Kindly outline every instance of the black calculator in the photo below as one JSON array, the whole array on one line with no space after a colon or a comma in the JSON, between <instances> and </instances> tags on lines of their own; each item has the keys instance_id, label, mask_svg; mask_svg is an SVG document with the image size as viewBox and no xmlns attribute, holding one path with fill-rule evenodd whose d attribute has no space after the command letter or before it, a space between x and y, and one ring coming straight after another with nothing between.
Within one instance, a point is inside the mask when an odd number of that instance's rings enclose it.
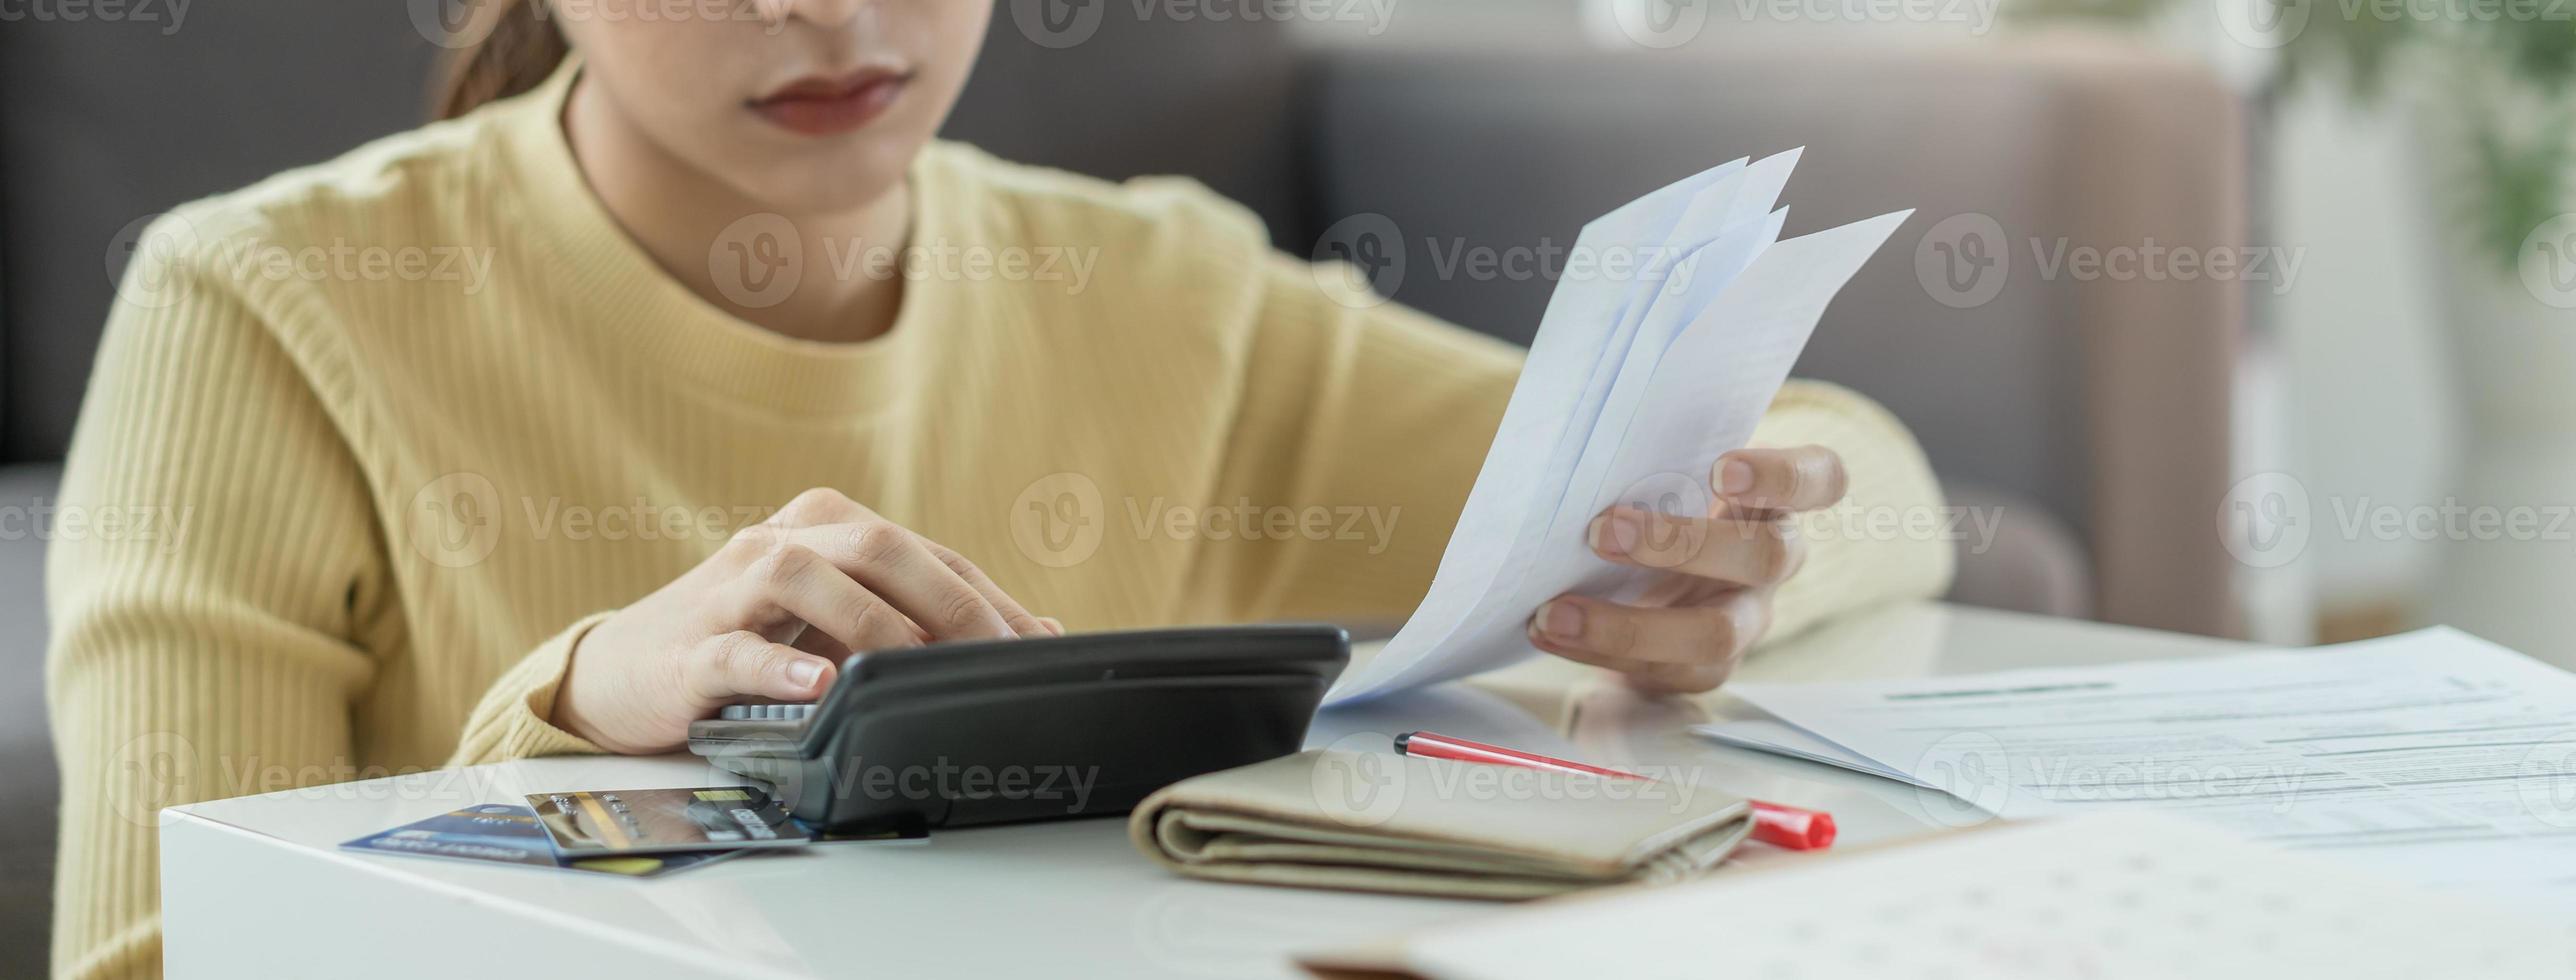
<instances>
[{"instance_id":1,"label":"black calculator","mask_svg":"<svg viewBox=\"0 0 2576 980\"><path fill-rule=\"evenodd\" d=\"M845 661L834 688L811 704L737 704L691 726L689 748L717 767L762 783L801 821L831 833L916 832L929 829L1126 813L1152 791L1184 778L1298 752L1322 696L1349 660L1349 638L1338 626L1287 624L1099 633L938 645L854 654Z\"/></svg>"}]
</instances>

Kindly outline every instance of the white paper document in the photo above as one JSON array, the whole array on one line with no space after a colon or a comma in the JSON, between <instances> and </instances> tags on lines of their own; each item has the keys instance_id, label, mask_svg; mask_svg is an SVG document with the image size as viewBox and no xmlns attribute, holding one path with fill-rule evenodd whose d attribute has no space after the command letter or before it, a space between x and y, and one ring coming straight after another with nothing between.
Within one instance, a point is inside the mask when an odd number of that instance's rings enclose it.
<instances>
[{"instance_id":1,"label":"white paper document","mask_svg":"<svg viewBox=\"0 0 2576 980\"><path fill-rule=\"evenodd\" d=\"M1887 767L1795 726L1770 718L1734 720L1695 726L1690 731L1721 743L1780 756L1808 761L1927 788L1934 788L1904 773Z\"/></svg>"},{"instance_id":2,"label":"white paper document","mask_svg":"<svg viewBox=\"0 0 2576 980\"><path fill-rule=\"evenodd\" d=\"M1840 852L1663 887L1624 890L1581 901L1538 903L1389 943L1361 964L1451 980L1578 977L1665 978L1749 977L1872 980L1900 977L1957 977L1984 980L2169 980L2173 978L2487 978L2520 980L2567 976L2566 931L2546 917L2384 879L2166 816L2125 812L1969 831L1888 847Z\"/></svg>"},{"instance_id":3,"label":"white paper document","mask_svg":"<svg viewBox=\"0 0 2576 980\"><path fill-rule=\"evenodd\" d=\"M1946 794L1939 803L1964 826L1990 815L2021 819L2142 806L2178 812L2265 842L2328 854L2423 882L2508 893L2576 912L2576 677L2457 631L2438 629L2333 647L2089 668L2015 671L1975 676L1827 684L1739 684L1729 691L1810 734Z\"/></svg>"},{"instance_id":4,"label":"white paper document","mask_svg":"<svg viewBox=\"0 0 2576 980\"><path fill-rule=\"evenodd\" d=\"M1615 503L1704 517L1712 501L1708 474L1720 453L1744 446L1833 296L1911 212L1893 213L1798 238L1778 240L1786 212L1773 207L1799 156L1795 150L1755 162L1733 161L1659 190L1586 225L1554 292L1491 447L1424 602L1377 657L1346 674L1327 699L1337 703L1465 676L1531 656L1524 623L1540 604L1563 593L1618 597L1641 590L1651 574L1597 558L1583 540L1590 521Z\"/></svg>"}]
</instances>

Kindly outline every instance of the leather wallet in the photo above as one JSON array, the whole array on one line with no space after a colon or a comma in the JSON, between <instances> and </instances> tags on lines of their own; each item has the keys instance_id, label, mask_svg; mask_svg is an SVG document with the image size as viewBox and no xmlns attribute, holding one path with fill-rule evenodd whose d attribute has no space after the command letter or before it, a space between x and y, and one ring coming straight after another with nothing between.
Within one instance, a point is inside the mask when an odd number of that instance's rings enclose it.
<instances>
[{"instance_id":1,"label":"leather wallet","mask_svg":"<svg viewBox=\"0 0 2576 980\"><path fill-rule=\"evenodd\" d=\"M1749 802L1706 786L1623 780L1378 753L1315 750L1182 780L1151 795L1130 815L1130 838L1146 855L1184 875L1222 881L1502 900L1543 897L1595 886L1673 881L1695 876L1721 864L1752 828Z\"/></svg>"}]
</instances>

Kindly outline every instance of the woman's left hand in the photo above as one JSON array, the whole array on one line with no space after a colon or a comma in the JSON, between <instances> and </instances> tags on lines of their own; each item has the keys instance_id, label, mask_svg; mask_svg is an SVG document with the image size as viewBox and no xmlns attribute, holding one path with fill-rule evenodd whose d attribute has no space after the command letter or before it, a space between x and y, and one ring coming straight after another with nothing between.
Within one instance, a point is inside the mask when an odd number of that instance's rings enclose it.
<instances>
[{"instance_id":1,"label":"woman's left hand","mask_svg":"<svg viewBox=\"0 0 2576 980\"><path fill-rule=\"evenodd\" d=\"M1703 692L1719 687L1770 623L1773 589L1797 572L1806 554L1791 521L1793 514L1830 507L1843 497L1847 478L1839 456L1821 445L1783 449L1746 449L1724 454L1711 470L1715 502L1706 518L1687 518L1619 506L1603 513L1588 528L1588 543L1600 558L1667 573L1635 607L1569 594L1549 601L1533 614L1527 630L1536 647L1574 661L1617 670L1638 688L1660 692Z\"/></svg>"}]
</instances>

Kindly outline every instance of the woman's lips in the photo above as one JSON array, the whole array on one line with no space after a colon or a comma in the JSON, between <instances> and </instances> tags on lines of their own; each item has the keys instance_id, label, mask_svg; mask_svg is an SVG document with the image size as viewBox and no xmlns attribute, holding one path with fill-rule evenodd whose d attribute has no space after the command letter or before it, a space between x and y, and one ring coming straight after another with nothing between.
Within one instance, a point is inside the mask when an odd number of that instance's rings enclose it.
<instances>
[{"instance_id":1,"label":"woman's lips","mask_svg":"<svg viewBox=\"0 0 2576 980\"><path fill-rule=\"evenodd\" d=\"M804 135L821 136L848 132L863 127L885 113L900 96L911 78L908 73L871 69L833 77L812 76L793 82L747 104L752 110L779 126Z\"/></svg>"}]
</instances>

